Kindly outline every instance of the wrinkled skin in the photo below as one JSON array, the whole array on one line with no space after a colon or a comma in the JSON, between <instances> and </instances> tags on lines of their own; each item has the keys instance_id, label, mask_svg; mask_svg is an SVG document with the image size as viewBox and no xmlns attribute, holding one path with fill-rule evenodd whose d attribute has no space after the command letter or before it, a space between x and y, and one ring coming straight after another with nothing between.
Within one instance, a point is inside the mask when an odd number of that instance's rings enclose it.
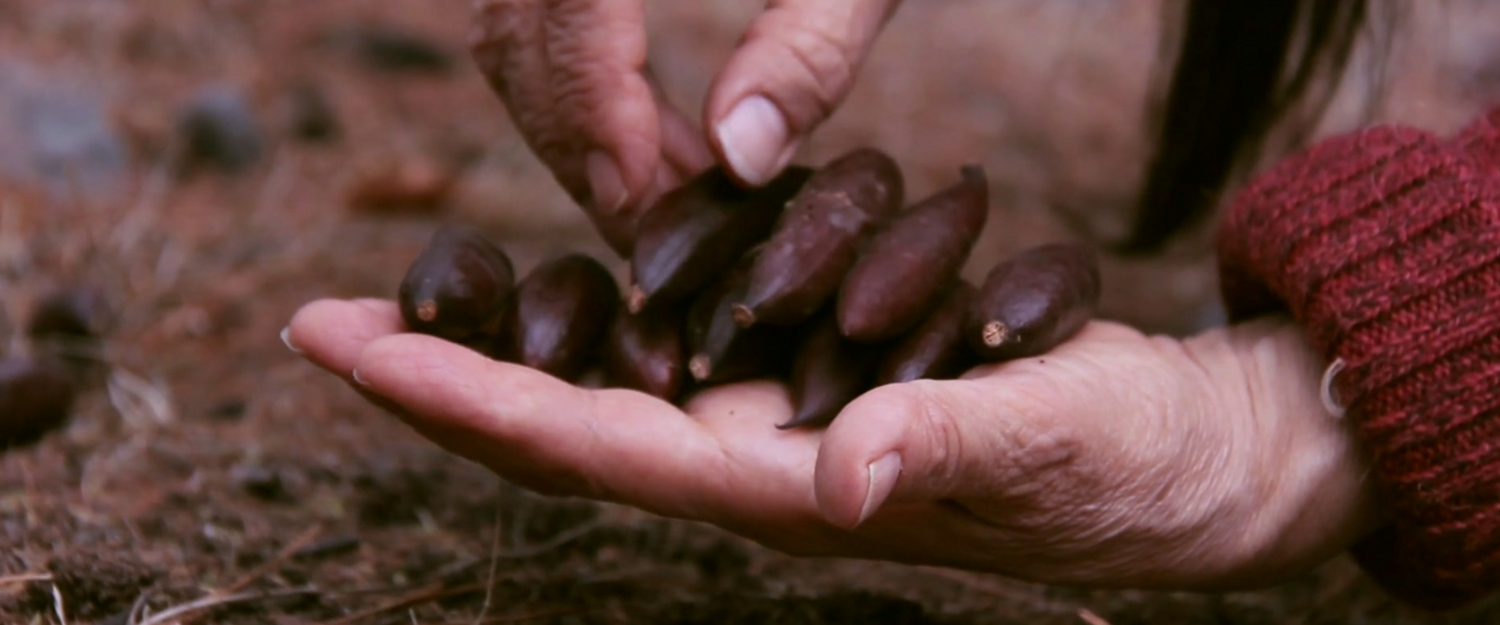
<instances>
[{"instance_id":1,"label":"wrinkled skin","mask_svg":"<svg viewBox=\"0 0 1500 625\"><path fill-rule=\"evenodd\" d=\"M758 186L783 170L807 134L831 114L851 88L859 64L897 3L892 0L855 0L833 3L810 0L773 0L746 32L743 40L711 87L701 116L707 132L665 98L648 65L644 0L476 0L470 46L476 63L537 156L553 171L559 183L590 215L604 237L618 253L627 253L636 218L655 200L716 160L725 164L742 183Z\"/></svg>"},{"instance_id":2,"label":"wrinkled skin","mask_svg":"<svg viewBox=\"0 0 1500 625\"><path fill-rule=\"evenodd\" d=\"M850 404L827 430L777 430L793 414L786 387L765 381L712 388L689 400L685 411L638 391L581 389L522 366L494 361L434 337L404 333L394 305L382 300L311 302L295 315L286 335L289 345L397 415L438 444L536 492L619 502L665 516L709 522L788 553L882 559L992 571L1028 580L1096 586L1212 590L1271 584L1333 556L1380 521L1345 423L1326 415L1318 398L1319 366L1288 322L1268 320L1181 341L1148 337L1120 325L1098 322L1048 356L976 369L960 380L914 382L877 388Z\"/></svg>"}]
</instances>

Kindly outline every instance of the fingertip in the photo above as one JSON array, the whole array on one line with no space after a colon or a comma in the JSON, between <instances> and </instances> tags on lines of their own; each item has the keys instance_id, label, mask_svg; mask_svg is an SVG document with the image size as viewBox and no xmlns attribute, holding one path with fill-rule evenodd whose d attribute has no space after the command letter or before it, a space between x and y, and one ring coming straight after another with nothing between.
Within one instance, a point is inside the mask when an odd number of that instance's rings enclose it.
<instances>
[{"instance_id":1,"label":"fingertip","mask_svg":"<svg viewBox=\"0 0 1500 625\"><path fill-rule=\"evenodd\" d=\"M678 178L688 179L713 165L715 156L703 134L690 122L682 112L663 100L659 100L661 144L661 151L670 170L659 166L657 174L658 179L665 173L674 175Z\"/></svg>"},{"instance_id":2,"label":"fingertip","mask_svg":"<svg viewBox=\"0 0 1500 625\"><path fill-rule=\"evenodd\" d=\"M488 430L494 425L488 421L497 415L505 414L525 420L539 415L579 413L587 407L588 391L537 370L517 364L493 360L470 348L434 337L418 334L398 334L371 341L360 354L354 368L366 388L399 404L418 417L428 421L444 421L448 424L471 429Z\"/></svg>"},{"instance_id":3,"label":"fingertip","mask_svg":"<svg viewBox=\"0 0 1500 625\"><path fill-rule=\"evenodd\" d=\"M890 0L857 0L853 3L777 2L754 20L713 82L703 108L703 118L710 128L709 141L718 158L744 183L758 186L775 177L794 157L802 141L831 115L851 90L859 66L889 12Z\"/></svg>"},{"instance_id":4,"label":"fingertip","mask_svg":"<svg viewBox=\"0 0 1500 625\"><path fill-rule=\"evenodd\" d=\"M785 168L795 153L799 142L793 140L786 116L775 103L765 96L756 94L744 98L734 105L714 126L713 139L718 152L728 169L741 183L754 187L763 186Z\"/></svg>"},{"instance_id":5,"label":"fingertip","mask_svg":"<svg viewBox=\"0 0 1500 625\"><path fill-rule=\"evenodd\" d=\"M622 86L607 99L593 105L596 113L571 120L576 132L592 141L595 147L584 157L583 170L589 186L594 210L608 215L637 208L654 180L658 169L663 167L661 120L656 101L644 77L636 73L623 76Z\"/></svg>"},{"instance_id":6,"label":"fingertip","mask_svg":"<svg viewBox=\"0 0 1500 625\"><path fill-rule=\"evenodd\" d=\"M482 360L482 356L470 349L432 336L412 333L391 335L371 340L360 353L354 368L362 385L373 388L387 388L404 384L428 384L443 380L458 380L460 367L477 364L466 360Z\"/></svg>"},{"instance_id":7,"label":"fingertip","mask_svg":"<svg viewBox=\"0 0 1500 625\"><path fill-rule=\"evenodd\" d=\"M349 375L365 344L378 337L403 331L404 327L394 302L371 299L352 300L320 299L306 304L297 310L281 333L281 338L289 348L321 367L342 375Z\"/></svg>"},{"instance_id":8,"label":"fingertip","mask_svg":"<svg viewBox=\"0 0 1500 625\"><path fill-rule=\"evenodd\" d=\"M400 320L399 306L395 301L383 298L355 298L348 301L350 303L360 307L373 316L384 318L390 320Z\"/></svg>"},{"instance_id":9,"label":"fingertip","mask_svg":"<svg viewBox=\"0 0 1500 625\"><path fill-rule=\"evenodd\" d=\"M473 407L484 405L478 380L484 375L483 368L490 362L473 350L438 338L420 334L397 334L371 340L360 352L351 370L351 378L361 387L403 408L405 412L424 421L459 424L473 417L469 412Z\"/></svg>"},{"instance_id":10,"label":"fingertip","mask_svg":"<svg viewBox=\"0 0 1500 625\"><path fill-rule=\"evenodd\" d=\"M871 390L847 405L825 432L815 465L815 495L820 513L826 521L837 527L852 529L876 512L892 493L902 466L901 456L909 429L908 424L921 408L918 399L903 385L889 385Z\"/></svg>"},{"instance_id":11,"label":"fingertip","mask_svg":"<svg viewBox=\"0 0 1500 625\"><path fill-rule=\"evenodd\" d=\"M609 153L596 149L585 157L585 168L596 207L605 213L615 213L624 208L630 198L630 194L624 183L620 168Z\"/></svg>"}]
</instances>

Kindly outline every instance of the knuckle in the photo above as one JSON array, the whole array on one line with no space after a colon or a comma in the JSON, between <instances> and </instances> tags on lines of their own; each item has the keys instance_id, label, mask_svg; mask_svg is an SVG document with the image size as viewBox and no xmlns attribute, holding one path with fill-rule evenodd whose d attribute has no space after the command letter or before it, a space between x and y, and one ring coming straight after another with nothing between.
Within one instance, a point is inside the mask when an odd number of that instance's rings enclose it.
<instances>
[{"instance_id":1,"label":"knuckle","mask_svg":"<svg viewBox=\"0 0 1500 625\"><path fill-rule=\"evenodd\" d=\"M781 22L763 25L752 35L774 40L782 47L787 58L783 65L784 71L789 71L794 81L808 87L819 118L828 116L852 86L858 62L858 53L847 40L847 36L824 25L793 22Z\"/></svg>"},{"instance_id":2,"label":"knuckle","mask_svg":"<svg viewBox=\"0 0 1500 625\"><path fill-rule=\"evenodd\" d=\"M471 52L480 62L502 60L506 49L526 39L528 30L525 26L534 0L474 0L472 11L473 15L467 42Z\"/></svg>"},{"instance_id":3,"label":"knuckle","mask_svg":"<svg viewBox=\"0 0 1500 625\"><path fill-rule=\"evenodd\" d=\"M593 115L597 104L601 103L603 99L597 96L601 90L598 76L581 67L592 62L577 51L560 51L552 58L558 68L565 70L556 72L552 75L550 88L556 108L555 113L559 118L569 120L585 120Z\"/></svg>"},{"instance_id":4,"label":"knuckle","mask_svg":"<svg viewBox=\"0 0 1500 625\"><path fill-rule=\"evenodd\" d=\"M918 413L923 421L924 445L930 454L931 478L950 483L971 480L961 488L970 494L990 488L992 495L1010 500L1032 501L1039 497L1058 496L1077 480L1078 460L1082 455L1082 442L1077 431L1067 425L1068 419L1060 415L1056 399L1065 389L1043 385L1028 392L1026 384L1016 384L1002 395L994 392L975 397L932 382L918 386L920 393L926 396Z\"/></svg>"},{"instance_id":5,"label":"knuckle","mask_svg":"<svg viewBox=\"0 0 1500 625\"><path fill-rule=\"evenodd\" d=\"M1058 418L1060 411L1056 398L1069 391L1059 385L1047 384L1028 390L1019 389L1007 403L1011 406L1013 418L1007 419L999 431L1001 435L996 444L1006 452L993 455L1005 458L1010 471L1029 478L1053 473L1069 466L1078 455L1080 444L1077 434L1065 425L1067 418Z\"/></svg>"},{"instance_id":6,"label":"knuckle","mask_svg":"<svg viewBox=\"0 0 1500 625\"><path fill-rule=\"evenodd\" d=\"M943 483L951 483L960 476L965 450L966 441L960 425L943 394L937 391L931 381L919 380L913 384L913 392L905 400L912 403L907 413L915 415L919 422L918 431L922 433L921 445L928 457L927 470L931 472L928 477Z\"/></svg>"}]
</instances>

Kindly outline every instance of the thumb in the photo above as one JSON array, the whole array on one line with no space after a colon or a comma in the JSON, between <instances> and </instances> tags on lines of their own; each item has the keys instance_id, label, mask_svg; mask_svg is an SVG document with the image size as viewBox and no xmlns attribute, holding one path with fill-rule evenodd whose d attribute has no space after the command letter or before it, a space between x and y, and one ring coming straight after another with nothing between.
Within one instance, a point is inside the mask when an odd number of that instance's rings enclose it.
<instances>
[{"instance_id":1,"label":"thumb","mask_svg":"<svg viewBox=\"0 0 1500 625\"><path fill-rule=\"evenodd\" d=\"M1039 407L1023 393L1009 392L992 380L969 379L942 381L924 380L878 387L850 403L824 433L815 468L815 496L823 519L838 527L854 528L882 507L895 502L927 502L956 498L1004 498L1007 493L1018 494L1045 468L1065 462L1075 453L1069 442L1080 438L1066 434L1069 425L1049 416L1060 414L1056 407Z\"/></svg>"},{"instance_id":2,"label":"thumb","mask_svg":"<svg viewBox=\"0 0 1500 625\"><path fill-rule=\"evenodd\" d=\"M756 18L708 92L704 114L712 149L734 176L750 186L760 186L778 174L793 157L803 138L835 110L852 87L854 77L876 36L898 4L898 0L853 0L846 2L827 2L816 0L770 0L768 10Z\"/></svg>"}]
</instances>

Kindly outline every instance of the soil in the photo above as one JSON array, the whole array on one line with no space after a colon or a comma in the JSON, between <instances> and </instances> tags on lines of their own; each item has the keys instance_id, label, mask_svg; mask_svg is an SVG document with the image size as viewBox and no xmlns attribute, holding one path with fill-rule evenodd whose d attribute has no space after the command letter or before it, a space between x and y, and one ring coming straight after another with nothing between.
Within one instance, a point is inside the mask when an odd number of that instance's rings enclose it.
<instances>
[{"instance_id":1,"label":"soil","mask_svg":"<svg viewBox=\"0 0 1500 625\"><path fill-rule=\"evenodd\" d=\"M98 288L113 305L108 338L67 423L38 441L0 454L0 623L79 623L255 623L1288 623L1496 622L1500 605L1436 617L1393 602L1344 558L1274 588L1217 595L1067 589L943 569L781 555L707 525L662 519L623 507L533 495L435 447L285 349L276 335L299 305L319 297L392 296L404 269L440 222L460 221L486 229L516 258L519 273L561 250L586 252L625 270L525 146L465 54L469 2L181 0L94 1L8 0L0 4L0 65L28 69L33 83L62 88L103 111L91 156L66 173L0 158L0 348L12 355L37 350L19 332L33 303L63 284ZM883 36L848 102L797 158L819 163L857 144L874 144L897 156L914 195L948 184L964 162L983 162L996 190L996 212L966 272L971 278L1024 245L1079 234L1073 215L1086 211L1085 231L1118 234L1143 163L1142 97L1155 53L1156 3L989 3L909 1ZM1102 314L1156 332L1183 334L1219 322L1212 265L1202 237L1191 237L1156 259L1108 260ZM653 64L675 101L695 107L758 3L649 3ZM187 107L206 92L210 133L186 134ZM15 126L0 124L0 146L25 146Z\"/></svg>"}]
</instances>

